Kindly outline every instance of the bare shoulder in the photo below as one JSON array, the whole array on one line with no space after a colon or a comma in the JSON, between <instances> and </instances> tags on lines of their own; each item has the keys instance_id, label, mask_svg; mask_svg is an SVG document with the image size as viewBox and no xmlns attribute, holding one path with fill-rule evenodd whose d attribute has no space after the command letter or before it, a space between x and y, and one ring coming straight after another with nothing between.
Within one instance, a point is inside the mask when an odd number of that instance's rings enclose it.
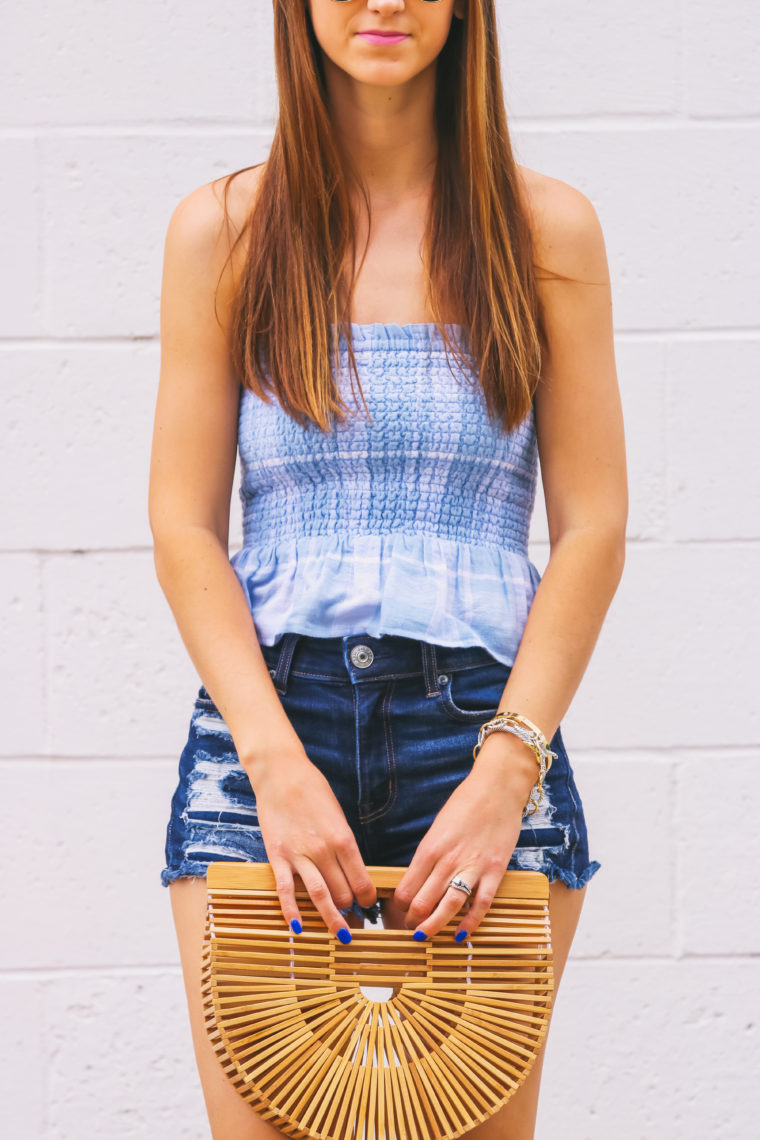
<instances>
[{"instance_id":1,"label":"bare shoulder","mask_svg":"<svg viewBox=\"0 0 760 1140\"><path fill-rule=\"evenodd\" d=\"M524 198L531 221L535 261L539 269L584 282L609 285L610 280L603 231L595 206L583 192L561 180L523 166L518 166ZM545 278L539 272L539 286L551 283L551 278Z\"/></svg>"},{"instance_id":2,"label":"bare shoulder","mask_svg":"<svg viewBox=\"0 0 760 1140\"><path fill-rule=\"evenodd\" d=\"M261 182L266 169L266 161L224 176L209 183L222 212L227 211L227 215L236 233L242 233L255 204Z\"/></svg>"},{"instance_id":3,"label":"bare shoulder","mask_svg":"<svg viewBox=\"0 0 760 1140\"><path fill-rule=\"evenodd\" d=\"M215 179L192 190L176 205L171 216L167 236L167 243L177 248L200 269L217 270L217 278L227 266L228 285L234 285L237 274L244 262L247 251L245 240L247 222L253 209L265 167L263 163L256 166Z\"/></svg>"},{"instance_id":4,"label":"bare shoulder","mask_svg":"<svg viewBox=\"0 0 760 1140\"><path fill-rule=\"evenodd\" d=\"M246 213L253 207L259 175L247 170L236 177L218 179L196 188L178 203L170 218L165 243L160 308L161 359L151 458L149 514L153 537L168 536L171 541L184 528L202 526L214 531L223 545L228 539L231 488L235 473L240 383L229 349L229 330L242 242L235 243L236 236L245 231Z\"/></svg>"}]
</instances>

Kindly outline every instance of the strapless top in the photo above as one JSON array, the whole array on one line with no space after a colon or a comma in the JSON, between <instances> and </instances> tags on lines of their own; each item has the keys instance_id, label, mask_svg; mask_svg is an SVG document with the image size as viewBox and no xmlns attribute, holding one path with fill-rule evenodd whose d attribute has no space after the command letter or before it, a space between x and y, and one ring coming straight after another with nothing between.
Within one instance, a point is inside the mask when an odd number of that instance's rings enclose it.
<instances>
[{"instance_id":1,"label":"strapless top","mask_svg":"<svg viewBox=\"0 0 760 1140\"><path fill-rule=\"evenodd\" d=\"M288 630L314 636L397 634L449 646L481 645L507 665L513 663L540 575L526 553L538 471L534 407L516 429L509 433L488 418L484 396L471 367L463 374L447 361L442 334L435 324L352 324L352 342L370 421L351 389L345 341L339 343L339 390L354 413L326 434L313 424L299 425L283 411L273 394L269 403L244 388L241 393L238 436L244 545L230 559L247 596L260 642L271 645ZM462 327L449 324L447 331L462 342Z\"/></svg>"}]
</instances>

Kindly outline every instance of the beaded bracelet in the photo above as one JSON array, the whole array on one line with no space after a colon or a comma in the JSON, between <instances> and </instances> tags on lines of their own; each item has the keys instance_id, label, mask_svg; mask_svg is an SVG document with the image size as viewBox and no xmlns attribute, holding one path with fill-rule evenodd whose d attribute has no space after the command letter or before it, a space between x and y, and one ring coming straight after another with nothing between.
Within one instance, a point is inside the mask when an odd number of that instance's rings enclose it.
<instances>
[{"instance_id":1,"label":"beaded bracelet","mask_svg":"<svg viewBox=\"0 0 760 1140\"><path fill-rule=\"evenodd\" d=\"M536 725L520 714L509 712L499 712L489 721L482 725L479 731L477 743L472 751L474 760L488 735L495 731L504 731L514 734L531 748L539 767L538 779L531 790L523 815L532 815L537 811L544 794L543 781L557 755L549 748L544 735Z\"/></svg>"}]
</instances>

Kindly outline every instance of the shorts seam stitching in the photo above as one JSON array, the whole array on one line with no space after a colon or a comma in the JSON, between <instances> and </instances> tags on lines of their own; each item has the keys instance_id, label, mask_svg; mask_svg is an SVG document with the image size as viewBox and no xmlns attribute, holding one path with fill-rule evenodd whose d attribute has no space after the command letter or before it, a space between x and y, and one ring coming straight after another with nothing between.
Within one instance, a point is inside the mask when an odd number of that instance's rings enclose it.
<instances>
[{"instance_id":1,"label":"shorts seam stitching","mask_svg":"<svg viewBox=\"0 0 760 1140\"><path fill-rule=\"evenodd\" d=\"M396 764L392 733L390 729L390 713L391 701L395 682L391 681L383 701L382 711L385 734L386 755L389 771L389 794L385 804L368 815L361 817L363 823L375 820L388 812L395 802L397 794Z\"/></svg>"}]
</instances>

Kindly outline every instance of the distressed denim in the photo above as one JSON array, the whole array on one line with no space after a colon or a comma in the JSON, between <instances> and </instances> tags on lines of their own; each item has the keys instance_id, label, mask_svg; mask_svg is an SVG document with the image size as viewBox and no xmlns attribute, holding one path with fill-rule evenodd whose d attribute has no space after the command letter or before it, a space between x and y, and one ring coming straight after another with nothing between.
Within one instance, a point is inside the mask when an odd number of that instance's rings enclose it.
<instances>
[{"instance_id":1,"label":"distressed denim","mask_svg":"<svg viewBox=\"0 0 760 1140\"><path fill-rule=\"evenodd\" d=\"M324 638L286 632L273 646L260 645L280 700L308 756L329 781L367 865L407 866L440 808L470 770L479 726L496 713L510 669L482 647L447 647L399 636L346 635ZM201 686L191 714L188 739L179 761L179 780L171 802L161 883L165 885L182 876L205 876L209 861L267 861L252 786L239 760L229 731L205 688ZM540 871L572 888L581 888L601 865L589 859L587 830L582 805L559 727L549 745L557 755L545 780L545 794L537 813L524 819L508 868ZM376 922L379 907L362 908L356 900L349 909Z\"/></svg>"}]
</instances>

